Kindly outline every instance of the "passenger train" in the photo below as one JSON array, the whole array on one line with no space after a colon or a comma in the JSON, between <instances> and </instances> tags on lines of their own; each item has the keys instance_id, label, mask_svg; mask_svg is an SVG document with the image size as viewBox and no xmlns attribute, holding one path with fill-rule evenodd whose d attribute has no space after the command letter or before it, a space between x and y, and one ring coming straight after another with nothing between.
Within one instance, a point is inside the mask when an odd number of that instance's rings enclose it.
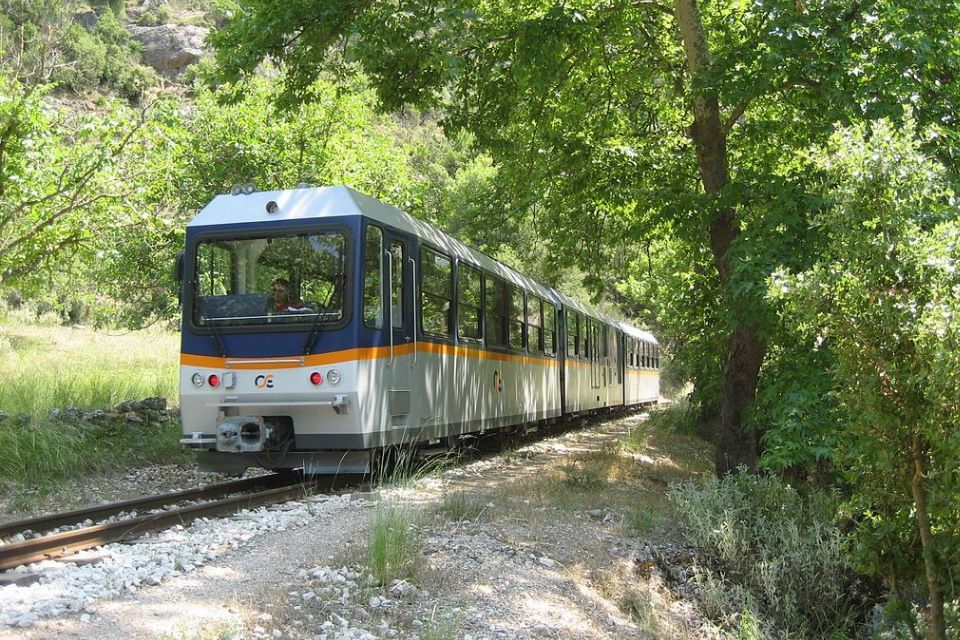
<instances>
[{"instance_id":1,"label":"passenger train","mask_svg":"<svg viewBox=\"0 0 960 640\"><path fill-rule=\"evenodd\" d=\"M303 468L306 473L368 472L376 455L395 446L453 447L461 437L494 429L522 429L572 416L657 402L659 394L659 345L651 334L612 319L554 289L542 285L398 209L346 187L302 188L258 193L249 188L216 197L187 226L185 251L178 262L183 310L180 389L184 447L196 450L202 470L239 474L248 467Z\"/></svg>"}]
</instances>

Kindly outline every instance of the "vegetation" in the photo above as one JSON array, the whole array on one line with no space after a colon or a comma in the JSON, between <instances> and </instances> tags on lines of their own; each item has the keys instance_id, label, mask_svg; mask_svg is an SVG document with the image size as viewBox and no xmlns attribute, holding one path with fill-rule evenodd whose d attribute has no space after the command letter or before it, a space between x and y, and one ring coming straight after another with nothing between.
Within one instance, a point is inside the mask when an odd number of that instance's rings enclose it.
<instances>
[{"instance_id":1,"label":"vegetation","mask_svg":"<svg viewBox=\"0 0 960 640\"><path fill-rule=\"evenodd\" d=\"M797 522L798 554L819 554L826 529L844 532L833 563L885 584L895 621L917 637L956 634L960 537L958 295L957 144L958 3L918 2L907 10L891 0L725 3L670 2L477 3L466 0L357 3L304 0L240 0L222 3L176 0L143 12L120 0L3 0L0 4L0 293L12 304L57 322L112 327L176 323L176 290L169 271L187 218L213 196L245 181L270 189L303 183L351 185L439 225L472 245L572 294L592 293L610 312L644 320L662 338L670 358L663 380L676 391L692 383L690 396L637 429L623 448L580 458L518 486L528 500L588 508L629 473L625 460L639 460L668 482L679 472L645 447L659 427L703 435L718 445L715 470L769 472L789 481L737 479L682 494L706 517L731 510L760 514L774 498L801 510L817 489L836 499L816 514L817 529ZM0 356L11 373L0 380L0 411L30 416L0 422L9 474L32 482L38 470L110 466L92 453L103 434L46 417L51 407L105 407L131 397L173 394L172 354L130 365L74 369L97 358L58 343L55 361L45 359L59 332L8 324L0 340ZM842 610L833 628L819 612L806 619L762 590L772 584L805 602L807 588L750 574L749 562L773 563L770 548L792 531L770 529L768 541L735 546L723 587L741 598L725 601L754 632L841 633L856 616ZM145 65L125 26L129 10L142 25L179 20L215 27L216 59L196 65L173 90ZM649 493L616 503L636 531L650 531L668 515L649 507ZM456 520L490 515L454 494L441 511ZM714 541L703 539L704 581L720 566Z\"/></svg>"},{"instance_id":2,"label":"vegetation","mask_svg":"<svg viewBox=\"0 0 960 640\"><path fill-rule=\"evenodd\" d=\"M377 585L384 585L395 579L409 579L415 577L421 558L420 552L421 542L414 529L413 515L409 512L394 508L386 508L377 510L372 520L367 553L367 563L372 577Z\"/></svg>"}]
</instances>

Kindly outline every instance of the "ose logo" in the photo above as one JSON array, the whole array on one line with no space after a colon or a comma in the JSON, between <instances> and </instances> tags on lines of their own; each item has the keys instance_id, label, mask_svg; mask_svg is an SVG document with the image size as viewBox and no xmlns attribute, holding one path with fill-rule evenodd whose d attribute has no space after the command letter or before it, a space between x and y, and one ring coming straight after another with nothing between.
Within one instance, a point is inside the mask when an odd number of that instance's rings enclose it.
<instances>
[{"instance_id":1,"label":"ose logo","mask_svg":"<svg viewBox=\"0 0 960 640\"><path fill-rule=\"evenodd\" d=\"M273 382L274 378L273 374L264 375L260 374L255 379L255 386L258 388L273 388L274 384Z\"/></svg>"}]
</instances>

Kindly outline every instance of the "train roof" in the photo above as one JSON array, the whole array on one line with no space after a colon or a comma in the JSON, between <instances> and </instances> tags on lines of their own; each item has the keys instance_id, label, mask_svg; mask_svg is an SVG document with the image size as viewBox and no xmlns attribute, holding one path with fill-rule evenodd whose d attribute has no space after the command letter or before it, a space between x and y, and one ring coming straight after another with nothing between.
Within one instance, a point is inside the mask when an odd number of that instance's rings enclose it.
<instances>
[{"instance_id":1,"label":"train roof","mask_svg":"<svg viewBox=\"0 0 960 640\"><path fill-rule=\"evenodd\" d=\"M617 326L630 335L656 342L650 334L601 314L597 310L554 289L543 285L484 254L469 247L457 239L399 209L345 186L328 186L324 187L301 187L286 190L256 191L248 194L218 195L186 225L192 229L215 227L221 228L241 224L261 223L268 224L278 221L307 221L351 215L364 216L426 241L436 247L466 262L483 268L556 304L562 304L594 318ZM268 213L267 207L270 202L275 202L277 207L274 213Z\"/></svg>"},{"instance_id":2,"label":"train roof","mask_svg":"<svg viewBox=\"0 0 960 640\"><path fill-rule=\"evenodd\" d=\"M649 332L639 329L619 320L615 320L614 323L626 334L634 338L635 338L656 344L659 344L656 338Z\"/></svg>"}]
</instances>

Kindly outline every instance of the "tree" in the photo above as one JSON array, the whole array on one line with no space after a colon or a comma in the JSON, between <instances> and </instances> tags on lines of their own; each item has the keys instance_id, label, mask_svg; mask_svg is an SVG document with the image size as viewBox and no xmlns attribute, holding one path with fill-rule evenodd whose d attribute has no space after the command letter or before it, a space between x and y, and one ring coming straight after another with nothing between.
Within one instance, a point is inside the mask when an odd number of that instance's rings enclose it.
<instances>
[{"instance_id":1,"label":"tree","mask_svg":"<svg viewBox=\"0 0 960 640\"><path fill-rule=\"evenodd\" d=\"M693 0L676 0L671 6L652 0L561 3L454 0L435 2L240 0L232 21L212 37L224 80L240 88L264 59L282 60L288 70L284 105L308 100L306 88L323 68L360 66L375 85L385 110L411 103L445 107L448 129L468 129L500 165L499 180L516 212L533 206L549 218L558 247L589 235L594 246L613 245L617 236L635 243L665 223L691 246L708 247L722 291L720 310L727 338L719 380L721 422L717 463L719 473L757 464L760 433L746 418L766 355L771 314L762 294L767 276L778 266L797 267L809 263L816 250L808 237L809 181L797 160L806 148L826 140L836 123L901 113L901 105L914 100L921 125L950 115L951 64L959 45L950 34L960 9L931 2L905 8L890 0L854 1L715 3L700 6Z\"/></svg>"},{"instance_id":2,"label":"tree","mask_svg":"<svg viewBox=\"0 0 960 640\"><path fill-rule=\"evenodd\" d=\"M931 637L946 639L944 600L952 592L950 574L960 569L960 496L957 479L960 462L956 425L960 420L960 297L960 225L957 221L954 190L945 168L922 153L912 125L898 131L885 120L868 129L862 126L841 130L814 158L824 173L824 196L832 203L813 219L826 232L827 242L816 265L798 273L777 273L774 291L786 301L785 312L795 323L818 327L820 349L831 354L834 387L829 390L849 417L838 453L852 492L866 568L885 577L895 592L899 582L922 576L928 588Z\"/></svg>"}]
</instances>

